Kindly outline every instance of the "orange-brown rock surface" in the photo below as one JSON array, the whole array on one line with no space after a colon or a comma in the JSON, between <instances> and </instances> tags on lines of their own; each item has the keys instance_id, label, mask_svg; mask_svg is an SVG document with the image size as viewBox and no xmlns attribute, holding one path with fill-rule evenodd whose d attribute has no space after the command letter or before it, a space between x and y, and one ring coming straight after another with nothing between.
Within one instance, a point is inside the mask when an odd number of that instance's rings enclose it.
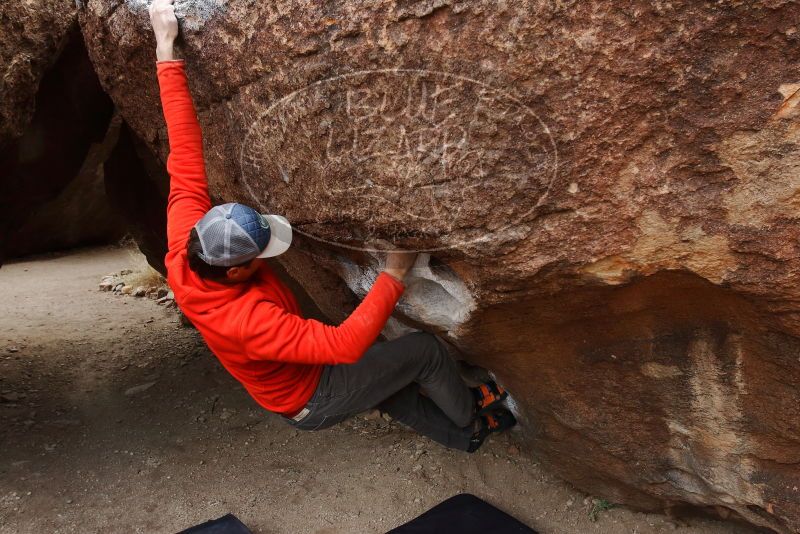
<instances>
[{"instance_id":1,"label":"orange-brown rock surface","mask_svg":"<svg viewBox=\"0 0 800 534\"><path fill-rule=\"evenodd\" d=\"M798 116L800 6L794 2L543 2L339 0L322 4L308 0L267 2L176 1L183 26L183 52L204 133L211 193L218 200L236 200L286 215L298 230L297 247L281 261L331 319L340 319L375 274L377 249L391 245L425 251L389 334L411 325L438 331L459 347L470 360L491 369L512 393L530 451L575 485L610 500L649 509L689 505L740 517L783 533L800 531L800 164ZM78 13L82 30L101 82L134 132L164 159L168 149L159 104L145 0L88 0Z\"/></svg>"}]
</instances>

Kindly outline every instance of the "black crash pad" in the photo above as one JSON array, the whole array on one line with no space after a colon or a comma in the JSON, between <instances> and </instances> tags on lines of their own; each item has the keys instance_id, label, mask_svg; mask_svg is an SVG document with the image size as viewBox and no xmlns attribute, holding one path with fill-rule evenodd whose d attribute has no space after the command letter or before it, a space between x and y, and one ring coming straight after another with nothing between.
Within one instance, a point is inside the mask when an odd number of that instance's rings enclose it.
<instances>
[{"instance_id":1,"label":"black crash pad","mask_svg":"<svg viewBox=\"0 0 800 534\"><path fill-rule=\"evenodd\" d=\"M519 534L537 534L537 532L526 526L511 516L473 495L464 493L454 496L439 504L415 519L388 532L387 534Z\"/></svg>"},{"instance_id":2,"label":"black crash pad","mask_svg":"<svg viewBox=\"0 0 800 534\"><path fill-rule=\"evenodd\" d=\"M232 514L228 514L218 519L211 520L204 523L182 531L177 534L252 534L251 531Z\"/></svg>"}]
</instances>

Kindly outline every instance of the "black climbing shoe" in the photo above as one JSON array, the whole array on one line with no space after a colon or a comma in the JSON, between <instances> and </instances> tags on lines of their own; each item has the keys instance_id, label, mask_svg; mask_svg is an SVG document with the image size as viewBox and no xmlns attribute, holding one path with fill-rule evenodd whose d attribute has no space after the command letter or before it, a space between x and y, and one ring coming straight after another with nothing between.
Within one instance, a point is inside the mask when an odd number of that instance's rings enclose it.
<instances>
[{"instance_id":1,"label":"black climbing shoe","mask_svg":"<svg viewBox=\"0 0 800 534\"><path fill-rule=\"evenodd\" d=\"M502 432L515 426L517 422L514 416L509 410L503 409L497 409L485 415L479 417L479 429L472 435L468 452L475 452L484 442L490 434Z\"/></svg>"},{"instance_id":2,"label":"black climbing shoe","mask_svg":"<svg viewBox=\"0 0 800 534\"><path fill-rule=\"evenodd\" d=\"M493 381L488 381L475 388L471 388L475 402L477 415L484 415L497 408L501 402L507 398L508 394L503 388L499 386Z\"/></svg>"}]
</instances>

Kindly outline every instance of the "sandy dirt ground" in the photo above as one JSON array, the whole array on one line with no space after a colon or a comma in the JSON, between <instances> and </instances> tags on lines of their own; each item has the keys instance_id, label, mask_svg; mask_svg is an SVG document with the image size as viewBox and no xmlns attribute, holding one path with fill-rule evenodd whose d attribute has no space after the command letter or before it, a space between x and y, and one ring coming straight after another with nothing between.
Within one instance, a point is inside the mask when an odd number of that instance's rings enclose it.
<instances>
[{"instance_id":1,"label":"sandy dirt ground","mask_svg":"<svg viewBox=\"0 0 800 534\"><path fill-rule=\"evenodd\" d=\"M619 533L752 534L754 530L735 524L704 520L677 523L663 516L636 513L620 507L600 513L595 523L589 519L590 497L574 490L516 451L513 434L496 438L475 455L449 451L385 419L359 417L331 429L314 433L298 432L258 407L216 361L194 330L179 326L175 311L159 307L154 301L98 291L101 276L142 263L129 249L101 248L7 264L0 272L0 533L98 532L111 533L170 533L232 511L256 533L383 533L460 491L476 494L544 533Z\"/></svg>"}]
</instances>

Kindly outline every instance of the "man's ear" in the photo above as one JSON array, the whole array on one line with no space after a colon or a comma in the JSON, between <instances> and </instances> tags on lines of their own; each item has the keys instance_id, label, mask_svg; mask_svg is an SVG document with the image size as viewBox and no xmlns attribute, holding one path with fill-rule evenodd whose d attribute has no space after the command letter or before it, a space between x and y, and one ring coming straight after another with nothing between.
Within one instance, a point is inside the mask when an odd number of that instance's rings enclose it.
<instances>
[{"instance_id":1,"label":"man's ear","mask_svg":"<svg viewBox=\"0 0 800 534\"><path fill-rule=\"evenodd\" d=\"M226 278L235 282L240 281L240 278L243 273L243 270L247 270L253 267L253 263L258 259L254 259L244 265L231 267L226 270Z\"/></svg>"},{"instance_id":2,"label":"man's ear","mask_svg":"<svg viewBox=\"0 0 800 534\"><path fill-rule=\"evenodd\" d=\"M228 268L226 271L226 278L229 280L236 281L241 269L239 266L235 266Z\"/></svg>"}]
</instances>

